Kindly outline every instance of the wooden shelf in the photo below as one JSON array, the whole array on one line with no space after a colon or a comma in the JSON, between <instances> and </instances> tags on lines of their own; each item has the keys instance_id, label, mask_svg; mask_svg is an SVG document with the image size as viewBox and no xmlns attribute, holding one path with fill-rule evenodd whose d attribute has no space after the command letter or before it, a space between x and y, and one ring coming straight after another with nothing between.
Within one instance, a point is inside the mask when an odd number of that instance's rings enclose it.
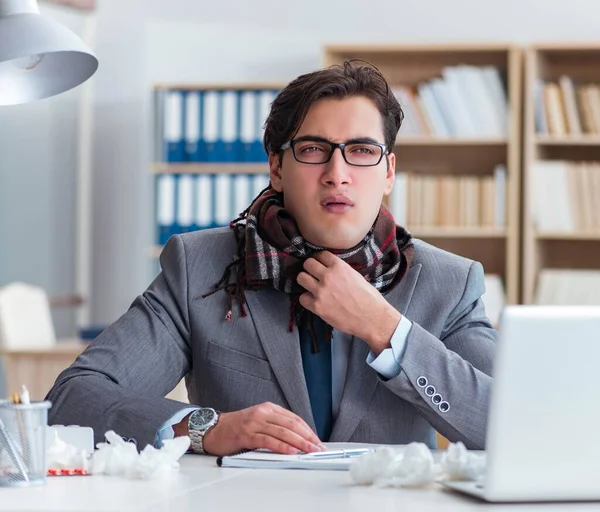
<instances>
[{"instance_id":1,"label":"wooden shelf","mask_svg":"<svg viewBox=\"0 0 600 512\"><path fill-rule=\"evenodd\" d=\"M410 136L401 136L396 139L396 145L399 146L478 146L505 146L509 141L505 138L449 138L416 137Z\"/></svg>"},{"instance_id":2,"label":"wooden shelf","mask_svg":"<svg viewBox=\"0 0 600 512\"><path fill-rule=\"evenodd\" d=\"M600 224L592 231L563 232L559 231L538 231L534 216L533 205L537 203L535 184L534 166L537 161L600 162L600 134L553 135L536 133L536 88L539 81L557 83L563 75L570 77L576 86L600 82L600 43L569 43L564 44L536 44L527 50L525 64L523 174L523 202L522 302L530 305L535 299L539 273L543 268L562 268L566 269L589 268L600 269Z\"/></svg>"},{"instance_id":3,"label":"wooden shelf","mask_svg":"<svg viewBox=\"0 0 600 512\"><path fill-rule=\"evenodd\" d=\"M505 238L507 234L505 228L485 227L413 227L409 229L413 237L422 238L479 238L483 239L490 238Z\"/></svg>"},{"instance_id":4,"label":"wooden shelf","mask_svg":"<svg viewBox=\"0 0 600 512\"><path fill-rule=\"evenodd\" d=\"M254 83L218 83L196 84L174 83L170 84L166 83L162 84L157 84L153 86L153 91L164 91L173 90L194 91L217 90L280 90L286 85L282 83L261 83L258 82Z\"/></svg>"},{"instance_id":5,"label":"wooden shelf","mask_svg":"<svg viewBox=\"0 0 600 512\"><path fill-rule=\"evenodd\" d=\"M214 174L218 173L237 174L269 174L268 162L263 163L155 163L152 168L153 172L159 174Z\"/></svg>"},{"instance_id":6,"label":"wooden shelf","mask_svg":"<svg viewBox=\"0 0 600 512\"><path fill-rule=\"evenodd\" d=\"M537 134L534 139L535 144L543 146L600 146L600 135L567 135L563 136L549 135L541 135Z\"/></svg>"},{"instance_id":7,"label":"wooden shelf","mask_svg":"<svg viewBox=\"0 0 600 512\"><path fill-rule=\"evenodd\" d=\"M68 338L70 339L61 339L57 340L56 344L48 347L23 348L19 349L10 349L0 348L0 355L6 356L11 355L15 356L28 355L35 355L47 357L54 357L71 356L75 357L81 353L87 346L88 342L82 340Z\"/></svg>"},{"instance_id":8,"label":"wooden shelf","mask_svg":"<svg viewBox=\"0 0 600 512\"><path fill-rule=\"evenodd\" d=\"M534 236L539 240L563 240L592 241L600 241L600 232L591 232L587 233L577 232L570 233L566 232L539 232Z\"/></svg>"}]
</instances>

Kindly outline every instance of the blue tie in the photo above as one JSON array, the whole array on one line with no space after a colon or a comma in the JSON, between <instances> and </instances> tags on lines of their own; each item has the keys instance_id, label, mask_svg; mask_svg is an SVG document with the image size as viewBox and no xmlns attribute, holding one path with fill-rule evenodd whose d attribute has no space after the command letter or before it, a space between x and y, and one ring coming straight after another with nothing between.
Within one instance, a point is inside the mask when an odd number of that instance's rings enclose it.
<instances>
[{"instance_id":1,"label":"blue tie","mask_svg":"<svg viewBox=\"0 0 600 512\"><path fill-rule=\"evenodd\" d=\"M318 435L321 441L328 441L332 427L332 380L331 357L331 343L325 340L327 325L322 319L315 315L315 331L320 347L320 352L312 353L312 339L309 330L305 327L299 327L300 343L304 373L307 385L310 402Z\"/></svg>"}]
</instances>

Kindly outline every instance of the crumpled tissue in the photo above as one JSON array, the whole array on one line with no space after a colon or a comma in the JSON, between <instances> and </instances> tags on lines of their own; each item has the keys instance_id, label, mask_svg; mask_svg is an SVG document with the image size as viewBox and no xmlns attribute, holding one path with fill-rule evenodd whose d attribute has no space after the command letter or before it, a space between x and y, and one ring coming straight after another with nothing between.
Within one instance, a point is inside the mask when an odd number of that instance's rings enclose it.
<instances>
[{"instance_id":1,"label":"crumpled tissue","mask_svg":"<svg viewBox=\"0 0 600 512\"><path fill-rule=\"evenodd\" d=\"M84 450L79 450L74 446L65 442L60 438L59 433L55 431L52 441L46 449L46 468L69 469L80 468L89 470L89 454Z\"/></svg>"},{"instance_id":2,"label":"crumpled tissue","mask_svg":"<svg viewBox=\"0 0 600 512\"><path fill-rule=\"evenodd\" d=\"M484 475L486 464L486 458L485 453L476 453L468 451L462 442L451 443L444 454L441 465L446 480L476 480L481 479Z\"/></svg>"},{"instance_id":3,"label":"crumpled tissue","mask_svg":"<svg viewBox=\"0 0 600 512\"><path fill-rule=\"evenodd\" d=\"M163 441L163 448L157 449L148 444L139 454L136 445L125 441L112 430L105 433L106 443L97 443L97 449L92 456L91 473L96 474L103 473L107 475L122 476L133 479L157 479L168 478L179 469L178 461L190 446L190 438L185 436Z\"/></svg>"},{"instance_id":4,"label":"crumpled tissue","mask_svg":"<svg viewBox=\"0 0 600 512\"><path fill-rule=\"evenodd\" d=\"M106 442L98 443L96 451L90 456L83 451L78 452L75 447L64 442L56 434L52 443L47 450L47 468L83 468L94 474L103 474L134 479L162 479L170 477L179 469L178 459L188 450L190 443L190 438L185 436L163 441L163 448L157 449L148 444L139 454L135 444L125 441L113 431L107 431L105 435Z\"/></svg>"},{"instance_id":5,"label":"crumpled tissue","mask_svg":"<svg viewBox=\"0 0 600 512\"><path fill-rule=\"evenodd\" d=\"M485 455L469 452L462 442L450 444L446 452L437 463L432 452L424 443L415 443L409 444L401 449L389 447L381 447L358 458L350 467L350 476L354 483L361 485L374 485L380 487L392 486L397 487L423 487L439 480L476 480L482 476L485 468Z\"/></svg>"}]
</instances>

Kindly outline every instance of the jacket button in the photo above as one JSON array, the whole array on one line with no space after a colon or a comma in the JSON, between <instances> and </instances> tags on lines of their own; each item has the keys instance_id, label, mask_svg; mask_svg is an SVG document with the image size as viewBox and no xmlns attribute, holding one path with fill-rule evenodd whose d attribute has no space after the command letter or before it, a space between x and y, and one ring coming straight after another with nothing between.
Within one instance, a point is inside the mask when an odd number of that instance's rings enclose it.
<instances>
[{"instance_id":1,"label":"jacket button","mask_svg":"<svg viewBox=\"0 0 600 512\"><path fill-rule=\"evenodd\" d=\"M420 376L417 380L417 385L422 388L426 386L427 386L428 382L427 378L423 376Z\"/></svg>"},{"instance_id":2,"label":"jacket button","mask_svg":"<svg viewBox=\"0 0 600 512\"><path fill-rule=\"evenodd\" d=\"M441 412L446 413L450 408L450 406L448 402L446 401L442 401L439 405L438 407Z\"/></svg>"},{"instance_id":3,"label":"jacket button","mask_svg":"<svg viewBox=\"0 0 600 512\"><path fill-rule=\"evenodd\" d=\"M436 405L441 403L442 401L442 396L438 393L434 395L433 394L432 401L435 405L436 403Z\"/></svg>"},{"instance_id":4,"label":"jacket button","mask_svg":"<svg viewBox=\"0 0 600 512\"><path fill-rule=\"evenodd\" d=\"M430 385L425 389L425 394L430 397L434 395L436 392L435 387L434 387Z\"/></svg>"}]
</instances>

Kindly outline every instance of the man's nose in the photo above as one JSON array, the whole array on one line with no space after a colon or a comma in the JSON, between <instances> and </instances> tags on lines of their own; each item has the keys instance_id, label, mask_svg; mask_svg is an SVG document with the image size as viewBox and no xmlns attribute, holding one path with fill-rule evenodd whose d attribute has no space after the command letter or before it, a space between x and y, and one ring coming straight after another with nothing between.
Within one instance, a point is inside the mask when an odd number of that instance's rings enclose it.
<instances>
[{"instance_id":1,"label":"man's nose","mask_svg":"<svg viewBox=\"0 0 600 512\"><path fill-rule=\"evenodd\" d=\"M336 147L333 152L331 159L326 164L325 171L322 178L325 183L331 186L337 186L351 183L350 165L346 162L342 153L342 148Z\"/></svg>"}]
</instances>

